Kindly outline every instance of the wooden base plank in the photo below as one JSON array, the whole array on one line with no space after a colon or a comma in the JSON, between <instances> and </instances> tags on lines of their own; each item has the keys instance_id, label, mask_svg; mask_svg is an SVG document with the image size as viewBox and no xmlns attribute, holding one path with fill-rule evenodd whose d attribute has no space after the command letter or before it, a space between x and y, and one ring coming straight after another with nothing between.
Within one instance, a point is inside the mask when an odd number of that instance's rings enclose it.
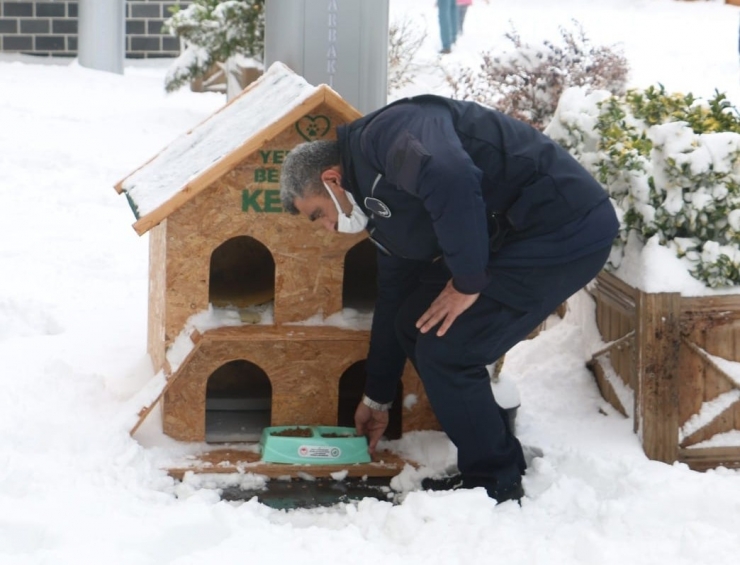
<instances>
[{"instance_id":1,"label":"wooden base plank","mask_svg":"<svg viewBox=\"0 0 740 565\"><path fill-rule=\"evenodd\" d=\"M716 447L712 448L685 448L679 450L679 460L689 466L692 470L703 471L721 466L732 469L736 469L740 468L740 447Z\"/></svg>"},{"instance_id":2,"label":"wooden base plank","mask_svg":"<svg viewBox=\"0 0 740 565\"><path fill-rule=\"evenodd\" d=\"M260 454L253 451L230 449L219 449L202 454L186 461L181 465L167 469L168 474L177 480L181 480L187 472L202 474L215 473L213 474L253 473L273 478L287 477L296 478L304 473L316 477L329 477L334 473L346 470L348 477L393 477L400 473L407 464L415 467L419 465L388 451L380 452L374 455L371 463L347 465L336 464L308 465L297 465L260 462Z\"/></svg>"}]
</instances>

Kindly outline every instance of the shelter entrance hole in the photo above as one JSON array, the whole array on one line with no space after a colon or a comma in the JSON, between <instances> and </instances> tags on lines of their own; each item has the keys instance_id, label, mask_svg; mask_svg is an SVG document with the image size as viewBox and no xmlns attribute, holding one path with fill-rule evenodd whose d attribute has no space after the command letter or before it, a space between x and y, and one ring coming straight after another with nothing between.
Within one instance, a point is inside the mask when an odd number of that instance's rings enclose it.
<instances>
[{"instance_id":1,"label":"shelter entrance hole","mask_svg":"<svg viewBox=\"0 0 740 565\"><path fill-rule=\"evenodd\" d=\"M244 360L236 360L224 364L213 373L208 380L206 388L206 413L205 417L206 441L211 443L230 442L259 441L263 428L271 426L272 386L267 375L259 366Z\"/></svg>"},{"instance_id":2,"label":"shelter entrance hole","mask_svg":"<svg viewBox=\"0 0 740 565\"><path fill-rule=\"evenodd\" d=\"M377 294L377 261L376 248L368 238L351 247L345 256L342 298L343 307L363 311L371 311L374 307Z\"/></svg>"},{"instance_id":3,"label":"shelter entrance hole","mask_svg":"<svg viewBox=\"0 0 740 565\"><path fill-rule=\"evenodd\" d=\"M247 236L238 236L228 240L215 249L210 257L209 302L217 307L230 307L244 308L266 303L274 299L275 277L275 264L272 255L267 247L254 238Z\"/></svg>"},{"instance_id":4,"label":"shelter entrance hole","mask_svg":"<svg viewBox=\"0 0 740 565\"><path fill-rule=\"evenodd\" d=\"M337 425L354 427L354 413L363 395L366 377L365 370L365 359L352 364L343 374L339 382L339 396ZM402 434L402 410L403 386L400 382L389 414L389 423L384 435L389 439L399 439Z\"/></svg>"}]
</instances>

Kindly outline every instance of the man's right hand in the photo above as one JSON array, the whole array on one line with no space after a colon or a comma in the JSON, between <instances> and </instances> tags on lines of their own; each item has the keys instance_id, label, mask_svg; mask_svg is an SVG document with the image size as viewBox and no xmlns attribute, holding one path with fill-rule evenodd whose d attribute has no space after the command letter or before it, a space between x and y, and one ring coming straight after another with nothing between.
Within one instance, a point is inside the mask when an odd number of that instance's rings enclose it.
<instances>
[{"instance_id":1,"label":"man's right hand","mask_svg":"<svg viewBox=\"0 0 740 565\"><path fill-rule=\"evenodd\" d=\"M355 413L355 421L356 431L358 435L367 436L368 440L368 450L370 454L373 454L378 443L387 427L389 419L389 412L374 410L360 402Z\"/></svg>"}]
</instances>

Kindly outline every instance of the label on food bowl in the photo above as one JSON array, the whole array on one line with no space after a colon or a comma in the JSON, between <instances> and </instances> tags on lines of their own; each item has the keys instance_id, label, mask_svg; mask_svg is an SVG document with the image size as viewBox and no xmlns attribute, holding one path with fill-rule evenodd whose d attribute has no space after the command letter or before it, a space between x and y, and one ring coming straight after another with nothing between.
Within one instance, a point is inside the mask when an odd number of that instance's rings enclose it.
<instances>
[{"instance_id":1,"label":"label on food bowl","mask_svg":"<svg viewBox=\"0 0 740 565\"><path fill-rule=\"evenodd\" d=\"M298 449L298 455L303 458L322 459L338 459L341 455L341 449L337 447L329 446L301 445Z\"/></svg>"}]
</instances>

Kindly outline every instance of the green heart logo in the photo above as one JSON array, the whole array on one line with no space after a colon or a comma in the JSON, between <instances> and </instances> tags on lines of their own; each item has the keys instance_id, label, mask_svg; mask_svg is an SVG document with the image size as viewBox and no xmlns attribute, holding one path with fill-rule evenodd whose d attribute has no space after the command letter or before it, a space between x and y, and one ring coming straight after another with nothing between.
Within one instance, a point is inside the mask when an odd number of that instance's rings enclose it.
<instances>
[{"instance_id":1,"label":"green heart logo","mask_svg":"<svg viewBox=\"0 0 740 565\"><path fill-rule=\"evenodd\" d=\"M295 125L297 132L307 141L312 141L324 136L329 132L331 125L329 118L323 115L315 115L317 116L306 115L296 122Z\"/></svg>"}]
</instances>

